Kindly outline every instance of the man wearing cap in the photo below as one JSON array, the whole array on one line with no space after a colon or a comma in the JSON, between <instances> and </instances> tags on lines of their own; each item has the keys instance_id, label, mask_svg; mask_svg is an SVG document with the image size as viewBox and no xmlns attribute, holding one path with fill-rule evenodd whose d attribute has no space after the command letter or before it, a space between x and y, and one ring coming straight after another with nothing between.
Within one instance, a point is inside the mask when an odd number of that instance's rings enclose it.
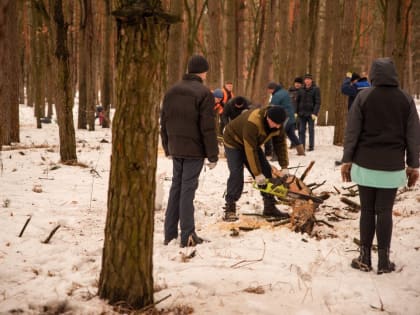
<instances>
[{"instance_id":1,"label":"man wearing cap","mask_svg":"<svg viewBox=\"0 0 420 315\"><path fill-rule=\"evenodd\" d=\"M350 111L351 106L358 93L363 89L370 87L370 85L366 77L361 77L358 73L352 72L354 73L348 72L342 84L341 89L342 94L348 96L348 111Z\"/></svg>"},{"instance_id":2,"label":"man wearing cap","mask_svg":"<svg viewBox=\"0 0 420 315\"><path fill-rule=\"evenodd\" d=\"M205 157L209 162L208 167L211 169L215 167L218 160L218 146L216 132L213 93L202 83L206 78L209 65L206 59L199 55L193 55L188 62L188 73L184 74L183 78L166 92L163 101L160 120L162 145L166 156L171 157L173 164L173 175L165 217L164 230L164 244L166 245L172 240L178 238L178 223L180 224L181 234L181 247L194 246L204 241L195 233L194 208L193 202L198 183L199 175L203 167Z\"/></svg>"},{"instance_id":3,"label":"man wearing cap","mask_svg":"<svg viewBox=\"0 0 420 315\"><path fill-rule=\"evenodd\" d=\"M242 194L244 181L244 166L246 166L258 185L264 186L266 183L266 179L272 177L271 168L261 147L263 144L271 139L273 140L273 148L277 155L283 174L287 176L288 158L286 136L284 131L284 127L287 122L287 115L284 109L278 106L267 106L269 107L255 109L244 112L226 126L224 136L225 153L230 174L227 181L227 190L225 198L226 203L224 217L224 221L233 221L237 220L236 211L236 203ZM276 202L274 196L268 194L262 193L264 204L263 215L285 218L289 217L288 213L281 212L275 205Z\"/></svg>"},{"instance_id":4,"label":"man wearing cap","mask_svg":"<svg viewBox=\"0 0 420 315\"><path fill-rule=\"evenodd\" d=\"M306 130L308 125L309 133L309 147L307 151L314 151L314 144L315 134L314 130L315 122L317 118L320 108L321 98L320 93L320 89L313 83L313 79L311 74L305 74L303 79L304 81L304 86L298 91L297 98L297 115L299 118L299 139L302 144L306 149Z\"/></svg>"}]
</instances>

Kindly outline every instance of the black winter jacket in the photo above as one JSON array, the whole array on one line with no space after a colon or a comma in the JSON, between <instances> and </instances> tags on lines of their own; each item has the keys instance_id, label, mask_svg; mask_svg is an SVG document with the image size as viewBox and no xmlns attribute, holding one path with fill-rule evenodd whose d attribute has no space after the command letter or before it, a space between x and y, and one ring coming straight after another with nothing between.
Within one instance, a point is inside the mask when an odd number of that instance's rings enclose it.
<instances>
[{"instance_id":1,"label":"black winter jacket","mask_svg":"<svg viewBox=\"0 0 420 315\"><path fill-rule=\"evenodd\" d=\"M320 109L321 99L320 93L320 89L314 84L312 84L311 87L307 88L304 86L298 90L296 101L297 105L296 113L300 116L310 116L313 114L317 116Z\"/></svg>"},{"instance_id":2,"label":"black winter jacket","mask_svg":"<svg viewBox=\"0 0 420 315\"><path fill-rule=\"evenodd\" d=\"M354 101L348 116L344 147L343 162L354 162L360 166L373 170L394 171L405 169L405 155L407 165L414 168L419 168L420 129L419 118L414 101L411 96L399 88L399 83L395 67L390 58L380 58L373 62L369 76L372 82L372 87L360 91Z\"/></svg>"},{"instance_id":3,"label":"black winter jacket","mask_svg":"<svg viewBox=\"0 0 420 315\"><path fill-rule=\"evenodd\" d=\"M209 162L214 162L218 160L218 147L216 131L214 107L214 98L210 90L204 85L202 80L199 76L192 74L185 74L182 80L169 89L165 95L163 101L160 119L162 144L166 155L181 158L208 158Z\"/></svg>"}]
</instances>

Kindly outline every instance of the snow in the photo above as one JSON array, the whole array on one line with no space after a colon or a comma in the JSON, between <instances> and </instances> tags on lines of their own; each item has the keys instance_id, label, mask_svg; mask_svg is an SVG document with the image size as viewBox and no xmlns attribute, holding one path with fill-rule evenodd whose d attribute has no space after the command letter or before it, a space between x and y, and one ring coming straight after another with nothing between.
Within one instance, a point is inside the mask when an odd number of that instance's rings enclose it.
<instances>
[{"instance_id":1,"label":"snow","mask_svg":"<svg viewBox=\"0 0 420 315\"><path fill-rule=\"evenodd\" d=\"M322 240L291 231L288 225L274 227L258 218L241 216L241 222L257 221L261 228L248 232L240 231L237 237L230 236L232 224L221 221L228 172L225 159L221 158L216 168L203 170L195 198L197 234L210 241L193 248L180 249L179 239L163 246L163 222L171 175L171 161L159 153L157 177L160 185L157 192L154 243L154 263L155 301L171 295L157 305L158 310L186 306L192 307L195 314L375 314L382 309L390 314L419 314L420 300L420 201L419 182L414 188L399 195L394 207L394 227L391 250L391 257L398 267L395 273L376 275L377 254L373 253L373 272L367 273L352 269L349 262L359 254L353 238L359 238L358 222L359 214L347 211L335 189L345 192L343 188L351 185L341 183L340 169L333 162L341 158L342 147L332 146L333 127L316 127L316 149L305 156L297 156L295 151L289 150L290 166L304 166L296 170L299 176L312 159L316 163L304 182L311 183L327 182L314 192L328 191L332 194L316 214L318 219L326 219L325 213L335 211L351 219L338 222L329 221L334 227L320 225L315 227ZM107 205L107 189L110 166L111 130L97 127L95 131L76 130L78 160L88 167L65 166L59 163L57 123L43 124L42 129L36 129L32 109L21 105L20 109L21 129L21 148L0 152L0 314L113 314L115 309L97 296ZM258 192L247 182L239 204L239 214L262 211L262 201ZM57 225L61 225L48 244L42 243ZM30 221L21 238L19 234L29 217ZM185 258L195 250L195 257ZM281 210L288 210L288 206L280 205Z\"/></svg>"}]
</instances>

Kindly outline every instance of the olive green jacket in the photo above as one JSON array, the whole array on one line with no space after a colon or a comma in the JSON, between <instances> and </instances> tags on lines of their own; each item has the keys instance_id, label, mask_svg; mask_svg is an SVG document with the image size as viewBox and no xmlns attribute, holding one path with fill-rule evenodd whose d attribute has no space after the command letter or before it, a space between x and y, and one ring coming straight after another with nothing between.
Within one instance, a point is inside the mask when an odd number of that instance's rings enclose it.
<instances>
[{"instance_id":1,"label":"olive green jacket","mask_svg":"<svg viewBox=\"0 0 420 315\"><path fill-rule=\"evenodd\" d=\"M226 126L223 137L225 146L231 148L244 149L251 172L255 176L261 174L262 170L260 162L258 158L257 151L264 143L271 139L273 140L273 150L276 154L281 168L288 168L288 153L287 148L286 135L283 128L270 132L266 130L264 121L266 121L267 111L269 107L264 108L259 108L243 112Z\"/></svg>"}]
</instances>

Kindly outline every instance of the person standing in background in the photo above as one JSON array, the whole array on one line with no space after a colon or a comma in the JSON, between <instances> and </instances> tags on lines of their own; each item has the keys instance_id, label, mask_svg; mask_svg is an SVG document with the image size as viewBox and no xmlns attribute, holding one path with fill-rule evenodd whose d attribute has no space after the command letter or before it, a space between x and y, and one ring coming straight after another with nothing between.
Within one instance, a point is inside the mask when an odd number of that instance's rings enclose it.
<instances>
[{"instance_id":1,"label":"person standing in background","mask_svg":"<svg viewBox=\"0 0 420 315\"><path fill-rule=\"evenodd\" d=\"M395 66L390 58L380 58L373 61L369 76L371 80L372 86L359 92L352 105L348 116L341 170L342 178L344 182L352 181L358 184L361 207L360 226L360 255L351 262L351 267L364 271L372 271L371 254L372 242L376 232L378 248L378 274L387 273L395 271L395 264L389 260L393 224L392 217L392 211L398 187L404 186L407 182L408 187L414 186L419 177L420 139L420 126L418 113L413 98L399 87L399 82Z\"/></svg>"},{"instance_id":2,"label":"person standing in background","mask_svg":"<svg viewBox=\"0 0 420 315\"><path fill-rule=\"evenodd\" d=\"M216 131L214 107L214 97L210 89L203 84L209 69L209 64L203 56L193 55L188 62L188 72L183 76L182 80L170 88L165 94L162 105L160 120L162 145L166 156L171 157L173 164L173 174L164 223L164 244L168 245L170 241L178 237L178 223L180 224L181 234L180 247L193 246L202 243L203 239L196 235L194 215L194 202L195 192L198 186L198 179L206 157L209 162L208 167L211 169L215 167L218 160L218 145Z\"/></svg>"},{"instance_id":3,"label":"person standing in background","mask_svg":"<svg viewBox=\"0 0 420 315\"><path fill-rule=\"evenodd\" d=\"M305 74L303 79L304 81L304 86L298 91L297 98L297 116L299 119L299 139L302 144L306 149L306 135L307 125L309 132L309 147L306 151L313 151L315 142L315 122L317 118L320 108L321 100L320 89L314 84L313 79L311 74Z\"/></svg>"},{"instance_id":4,"label":"person standing in background","mask_svg":"<svg viewBox=\"0 0 420 315\"><path fill-rule=\"evenodd\" d=\"M222 100L224 104L227 104L228 101L234 97L233 89L233 85L232 81L226 81L224 85L222 91L223 89L223 95L224 95Z\"/></svg>"}]
</instances>

